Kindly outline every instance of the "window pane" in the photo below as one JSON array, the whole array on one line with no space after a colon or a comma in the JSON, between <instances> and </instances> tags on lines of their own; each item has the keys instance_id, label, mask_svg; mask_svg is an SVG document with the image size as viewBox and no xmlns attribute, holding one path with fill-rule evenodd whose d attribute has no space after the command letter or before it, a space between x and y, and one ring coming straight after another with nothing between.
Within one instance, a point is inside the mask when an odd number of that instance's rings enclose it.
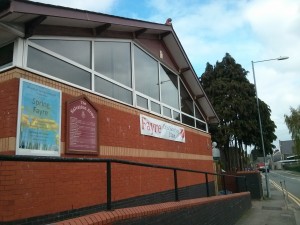
<instances>
[{"instance_id":1,"label":"window pane","mask_svg":"<svg viewBox=\"0 0 300 225\"><path fill-rule=\"evenodd\" d=\"M200 121L196 120L196 127L199 129L206 131L206 124Z\"/></svg>"},{"instance_id":2,"label":"window pane","mask_svg":"<svg viewBox=\"0 0 300 225\"><path fill-rule=\"evenodd\" d=\"M148 109L148 100L147 99L137 95L137 104L138 106L143 108Z\"/></svg>"},{"instance_id":3,"label":"window pane","mask_svg":"<svg viewBox=\"0 0 300 225\"><path fill-rule=\"evenodd\" d=\"M168 107L163 107L163 115L168 116L166 117L172 118L171 109L167 108Z\"/></svg>"},{"instance_id":4,"label":"window pane","mask_svg":"<svg viewBox=\"0 0 300 225\"><path fill-rule=\"evenodd\" d=\"M198 119L205 121L203 117L197 107L195 107L195 117Z\"/></svg>"},{"instance_id":5,"label":"window pane","mask_svg":"<svg viewBox=\"0 0 300 225\"><path fill-rule=\"evenodd\" d=\"M100 93L116 99L121 101L132 105L132 95L131 91L130 91L112 83L106 80L99 77L95 76L95 91L99 92Z\"/></svg>"},{"instance_id":6,"label":"window pane","mask_svg":"<svg viewBox=\"0 0 300 225\"><path fill-rule=\"evenodd\" d=\"M195 126L194 119L183 114L182 115L182 123L186 124L193 127Z\"/></svg>"},{"instance_id":7,"label":"window pane","mask_svg":"<svg viewBox=\"0 0 300 225\"><path fill-rule=\"evenodd\" d=\"M181 83L180 89L181 101L181 111L192 116L194 116L193 104L193 100L192 99L185 88L183 84Z\"/></svg>"},{"instance_id":8,"label":"window pane","mask_svg":"<svg viewBox=\"0 0 300 225\"><path fill-rule=\"evenodd\" d=\"M151 103L151 111L155 112L160 114L161 112L160 105L158 103L152 102Z\"/></svg>"},{"instance_id":9,"label":"window pane","mask_svg":"<svg viewBox=\"0 0 300 225\"><path fill-rule=\"evenodd\" d=\"M35 39L31 40L31 41L48 49L63 56L72 60L89 68L91 68L91 42L89 41L85 41L63 40L33 40Z\"/></svg>"},{"instance_id":10,"label":"window pane","mask_svg":"<svg viewBox=\"0 0 300 225\"><path fill-rule=\"evenodd\" d=\"M13 57L13 53L14 43L10 43L12 44L9 44L0 48L0 69L7 67L12 65Z\"/></svg>"},{"instance_id":11,"label":"window pane","mask_svg":"<svg viewBox=\"0 0 300 225\"><path fill-rule=\"evenodd\" d=\"M27 66L34 69L48 74L64 80L81 86L86 88L91 89L91 74L79 68L58 59L45 53L35 49L29 46L28 53L28 57Z\"/></svg>"},{"instance_id":12,"label":"window pane","mask_svg":"<svg viewBox=\"0 0 300 225\"><path fill-rule=\"evenodd\" d=\"M144 52L137 47L135 45L134 50L134 64L135 76L136 90L157 100L159 100L159 93L158 74L158 65L157 61L152 58Z\"/></svg>"},{"instance_id":13,"label":"window pane","mask_svg":"<svg viewBox=\"0 0 300 225\"><path fill-rule=\"evenodd\" d=\"M179 104L178 83L177 76L168 70L160 66L161 84L161 94L162 102L171 106L177 109L179 109Z\"/></svg>"},{"instance_id":14,"label":"window pane","mask_svg":"<svg viewBox=\"0 0 300 225\"><path fill-rule=\"evenodd\" d=\"M131 62L130 57L131 59L130 48L130 43L106 42L95 42L95 70L100 73L125 85L132 88L131 75Z\"/></svg>"},{"instance_id":15,"label":"window pane","mask_svg":"<svg viewBox=\"0 0 300 225\"><path fill-rule=\"evenodd\" d=\"M179 112L173 111L173 113L174 119L180 121L180 113Z\"/></svg>"}]
</instances>

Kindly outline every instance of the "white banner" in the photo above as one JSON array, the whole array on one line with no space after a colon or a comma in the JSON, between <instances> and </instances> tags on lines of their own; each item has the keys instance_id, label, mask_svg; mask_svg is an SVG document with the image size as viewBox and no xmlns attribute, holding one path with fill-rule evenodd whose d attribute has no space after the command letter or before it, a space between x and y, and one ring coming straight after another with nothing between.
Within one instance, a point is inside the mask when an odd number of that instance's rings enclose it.
<instances>
[{"instance_id":1,"label":"white banner","mask_svg":"<svg viewBox=\"0 0 300 225\"><path fill-rule=\"evenodd\" d=\"M152 118L142 115L140 115L140 124L141 134L155 137L169 140L181 142L185 142L185 132L184 128L179 127L169 123Z\"/></svg>"}]
</instances>

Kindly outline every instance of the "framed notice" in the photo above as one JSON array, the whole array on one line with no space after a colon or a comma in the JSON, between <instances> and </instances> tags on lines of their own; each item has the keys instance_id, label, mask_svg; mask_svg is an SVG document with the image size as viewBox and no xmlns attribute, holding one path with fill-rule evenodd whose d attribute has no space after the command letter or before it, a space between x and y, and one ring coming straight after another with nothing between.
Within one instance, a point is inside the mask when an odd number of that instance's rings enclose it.
<instances>
[{"instance_id":1,"label":"framed notice","mask_svg":"<svg viewBox=\"0 0 300 225\"><path fill-rule=\"evenodd\" d=\"M18 114L16 148L16 155L49 156L60 156L61 125L61 91L36 83L24 79L20 79L20 80Z\"/></svg>"},{"instance_id":2,"label":"framed notice","mask_svg":"<svg viewBox=\"0 0 300 225\"><path fill-rule=\"evenodd\" d=\"M81 96L71 100L67 102L67 131L66 152L74 154L98 154L98 112L96 108L92 104L85 96Z\"/></svg>"}]
</instances>

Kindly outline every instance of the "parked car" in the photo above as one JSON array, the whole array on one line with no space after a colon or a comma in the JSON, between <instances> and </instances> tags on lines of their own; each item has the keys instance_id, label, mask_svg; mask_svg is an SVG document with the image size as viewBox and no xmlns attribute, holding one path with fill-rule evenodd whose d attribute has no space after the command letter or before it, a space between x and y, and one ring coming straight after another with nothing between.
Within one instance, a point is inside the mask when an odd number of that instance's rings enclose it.
<instances>
[{"instance_id":1,"label":"parked car","mask_svg":"<svg viewBox=\"0 0 300 225\"><path fill-rule=\"evenodd\" d=\"M260 162L256 164L258 170L264 173L267 167L267 172L269 172L269 166L267 163L265 167L265 163L264 162Z\"/></svg>"}]
</instances>

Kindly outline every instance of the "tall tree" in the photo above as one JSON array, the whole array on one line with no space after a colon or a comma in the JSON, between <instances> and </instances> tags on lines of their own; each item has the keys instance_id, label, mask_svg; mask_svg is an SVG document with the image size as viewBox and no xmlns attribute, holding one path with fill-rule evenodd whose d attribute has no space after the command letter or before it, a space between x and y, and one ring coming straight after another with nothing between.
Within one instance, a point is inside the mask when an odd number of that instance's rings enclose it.
<instances>
[{"instance_id":1,"label":"tall tree","mask_svg":"<svg viewBox=\"0 0 300 225\"><path fill-rule=\"evenodd\" d=\"M293 149L295 154L300 155L300 106L296 109L295 109L291 107L290 109L291 113L289 116L284 114L285 122L292 136L292 138L294 142L294 149Z\"/></svg>"},{"instance_id":2,"label":"tall tree","mask_svg":"<svg viewBox=\"0 0 300 225\"><path fill-rule=\"evenodd\" d=\"M272 143L273 143L273 141L277 139L277 136L275 134L275 130L277 126L275 125L274 121L271 120L271 110L269 106L266 103L259 99L260 108L260 112L262 121L262 128L264 140L265 152L267 154L272 154L275 147ZM260 144L256 143L257 146L261 146L261 139L259 143Z\"/></svg>"},{"instance_id":3,"label":"tall tree","mask_svg":"<svg viewBox=\"0 0 300 225\"><path fill-rule=\"evenodd\" d=\"M230 54L226 53L225 57L213 67L211 64L207 63L205 71L201 76L200 81L214 108L220 119L220 123L219 126L210 126L210 130L213 140L217 142L225 156L228 170L233 169L233 167L242 167L242 162L241 158L243 155L243 145L252 145L261 146L258 122L258 115L256 105L255 92L255 88L253 84L251 84L247 78L247 71L239 64L237 64ZM260 100L262 115L263 115L266 134L271 131L270 137L266 138L265 146L269 144L270 140L274 138L274 134L275 128L270 130L269 128L273 127L271 122L269 109L267 105Z\"/></svg>"}]
</instances>

